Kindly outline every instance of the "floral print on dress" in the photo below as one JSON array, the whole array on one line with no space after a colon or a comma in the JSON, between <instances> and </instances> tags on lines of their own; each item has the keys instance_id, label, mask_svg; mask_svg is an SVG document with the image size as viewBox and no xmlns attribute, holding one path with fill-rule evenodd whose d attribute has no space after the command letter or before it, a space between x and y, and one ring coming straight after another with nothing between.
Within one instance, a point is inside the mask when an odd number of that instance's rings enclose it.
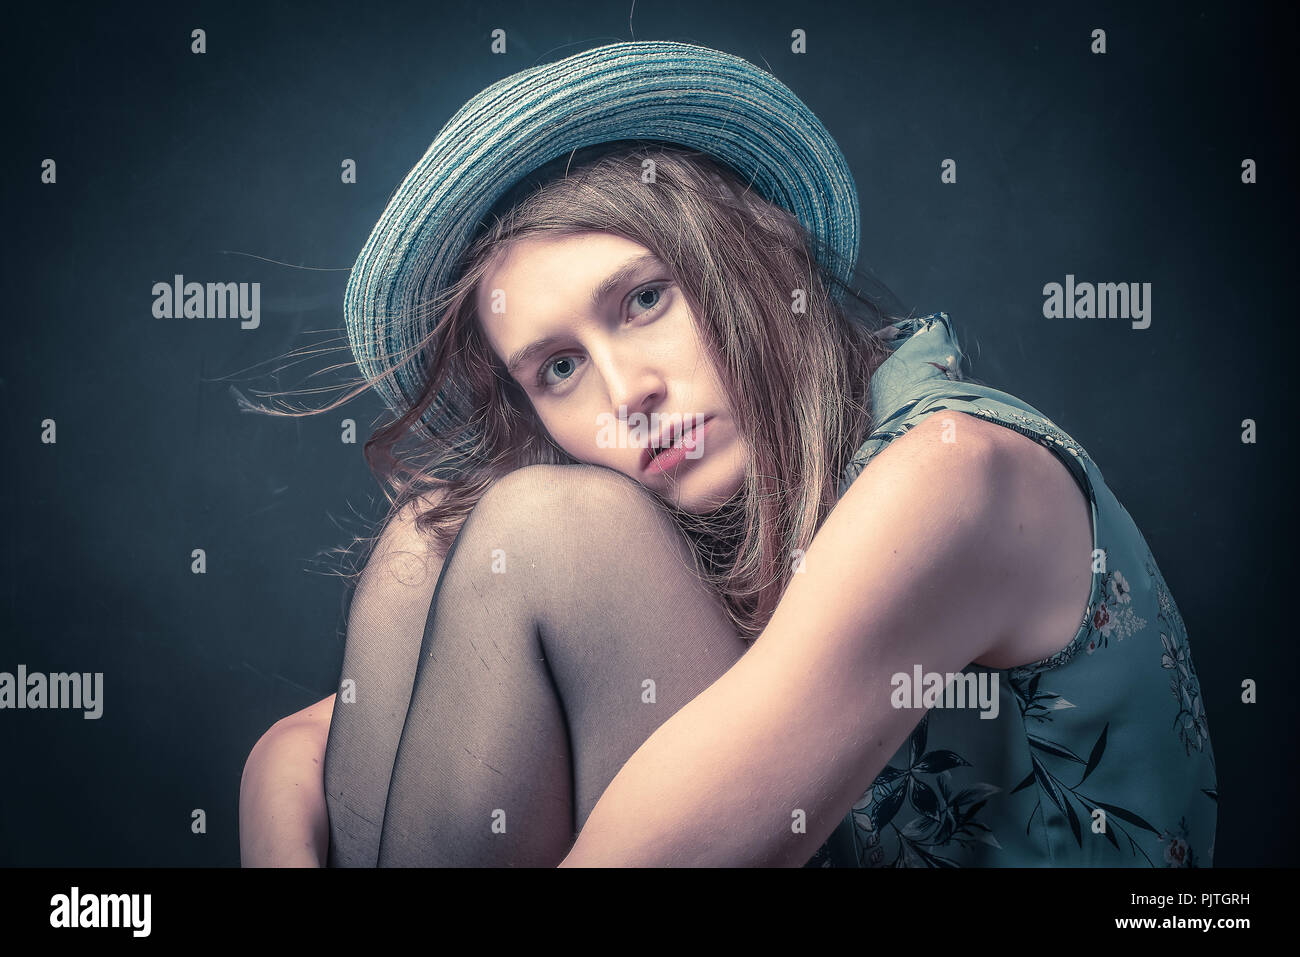
<instances>
[{"instance_id":1,"label":"floral print on dress","mask_svg":"<svg viewBox=\"0 0 1300 957\"><path fill-rule=\"evenodd\" d=\"M965 849L977 843L1001 849L991 826L977 819L989 798L1002 788L981 781L957 791L952 784L951 769L972 764L953 751L944 749L926 750L930 713L925 714L909 737L909 767L886 766L852 810L859 850L859 862L864 866L885 866L881 832L890 827L899 847L890 867L959 867L957 862L942 853L950 844ZM900 827L899 815L908 807L917 813ZM932 787L921 775L934 775Z\"/></svg>"},{"instance_id":2,"label":"floral print on dress","mask_svg":"<svg viewBox=\"0 0 1300 957\"><path fill-rule=\"evenodd\" d=\"M1090 828L1098 808L1105 812L1105 828L1102 832L1116 850L1121 850L1116 831L1125 839L1132 856L1140 854L1150 865L1155 866L1129 828L1143 830L1158 836L1160 832L1132 809L1082 792L1080 788L1100 765L1106 752L1109 730L1108 721L1092 746L1086 760L1062 742L1047 737L1040 733L1027 732L1032 770L1010 793L1015 794L1033 785L1038 785L1040 796L1026 823L1026 834L1032 826L1035 816L1041 815L1044 795L1066 817L1077 847L1082 849L1085 822ZM1026 683L1012 683L1026 726L1031 721L1046 723L1052 720L1052 711L1075 706L1056 693L1038 690L1043 673L1039 671ZM1072 785L1065 779L1066 771L1076 765L1084 767L1078 781ZM1081 806L1077 810L1071 800Z\"/></svg>"},{"instance_id":3,"label":"floral print on dress","mask_svg":"<svg viewBox=\"0 0 1300 957\"><path fill-rule=\"evenodd\" d=\"M1167 832L1161 836L1161 843L1165 844L1164 855L1165 867L1194 868L1198 866L1194 850L1189 842L1189 831L1185 817L1181 819L1173 832Z\"/></svg>"},{"instance_id":4,"label":"floral print on dress","mask_svg":"<svg viewBox=\"0 0 1300 957\"><path fill-rule=\"evenodd\" d=\"M1091 654L1100 647L1107 647L1111 638L1122 640L1144 629L1147 624L1146 619L1138 616L1132 607L1130 585L1118 569L1106 572L1102 582L1102 598L1093 610L1090 623L1097 636L1089 639L1085 646L1086 653Z\"/></svg>"},{"instance_id":5,"label":"floral print on dress","mask_svg":"<svg viewBox=\"0 0 1300 957\"><path fill-rule=\"evenodd\" d=\"M1199 680L1191 658L1185 626L1161 573L1148 552L1146 567L1156 593L1162 650L1161 666L1171 672L1170 683L1171 692L1178 705L1174 726L1187 754L1203 750L1209 739L1208 721L1205 713Z\"/></svg>"},{"instance_id":6,"label":"floral print on dress","mask_svg":"<svg viewBox=\"0 0 1300 957\"><path fill-rule=\"evenodd\" d=\"M975 408L968 411L994 420L1005 419L1015 422L1037 434L1030 436L1037 439L1039 443L1049 448L1055 445L1071 453L1075 458L1084 459L1088 457L1086 451L1070 436L1046 420L1038 417L1032 417L1011 409L994 412L984 408Z\"/></svg>"},{"instance_id":7,"label":"floral print on dress","mask_svg":"<svg viewBox=\"0 0 1300 957\"><path fill-rule=\"evenodd\" d=\"M944 363L929 361L926 363L938 370L946 379L954 381L961 381L963 377L961 371L959 358L955 355L950 354L944 358Z\"/></svg>"}]
</instances>

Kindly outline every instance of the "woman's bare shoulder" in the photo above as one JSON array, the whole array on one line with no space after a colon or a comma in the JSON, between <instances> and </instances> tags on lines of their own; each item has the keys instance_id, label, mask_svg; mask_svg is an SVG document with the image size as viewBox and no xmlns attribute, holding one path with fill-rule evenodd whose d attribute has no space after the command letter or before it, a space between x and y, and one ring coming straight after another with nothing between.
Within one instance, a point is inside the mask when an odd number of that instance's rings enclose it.
<instances>
[{"instance_id":1,"label":"woman's bare shoulder","mask_svg":"<svg viewBox=\"0 0 1300 957\"><path fill-rule=\"evenodd\" d=\"M892 440L871 459L863 473L870 471L879 479L909 472L919 455L928 464L946 463L953 467L971 466L1014 447L1007 445L1006 429L975 416L954 410L935 412L927 415L914 426Z\"/></svg>"},{"instance_id":2,"label":"woman's bare shoulder","mask_svg":"<svg viewBox=\"0 0 1300 957\"><path fill-rule=\"evenodd\" d=\"M995 508L985 533L989 553L1009 556L1018 572L1006 588L1013 608L1009 630L980 662L993 667L1011 667L1038 661L1064 648L1073 638L1090 596L1093 537L1090 503L1061 459L1044 445L1012 429L959 411L934 413L907 434L893 441L920 447L930 440L977 443L998 463L990 473L997 485ZM962 456L954 456L953 467L961 469ZM936 464L947 460L941 455Z\"/></svg>"},{"instance_id":3,"label":"woman's bare shoulder","mask_svg":"<svg viewBox=\"0 0 1300 957\"><path fill-rule=\"evenodd\" d=\"M869 481L874 490L909 487L905 499L928 502L935 515L918 517L911 534L922 538L935 553L948 550L955 532L944 523L959 523L978 545L973 552L981 566L1003 569L1002 584L992 593L970 594L971 607L1004 622L1003 629L981 663L1002 668L1037 660L1063 647L1072 637L1088 595L1092 534L1089 504L1064 464L1049 449L1010 428L956 410L934 412L876 455L853 484ZM964 580L948 581L946 594L954 600L965 592ZM916 487L944 488L943 503ZM875 507L870 494L861 504L868 513Z\"/></svg>"}]
</instances>

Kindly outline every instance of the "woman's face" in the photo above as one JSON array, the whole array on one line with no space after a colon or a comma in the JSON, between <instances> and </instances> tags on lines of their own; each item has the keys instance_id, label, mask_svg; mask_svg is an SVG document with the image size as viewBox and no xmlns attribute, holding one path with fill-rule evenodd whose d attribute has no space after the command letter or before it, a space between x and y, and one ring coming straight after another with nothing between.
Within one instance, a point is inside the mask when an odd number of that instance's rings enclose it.
<instances>
[{"instance_id":1,"label":"woman's face","mask_svg":"<svg viewBox=\"0 0 1300 957\"><path fill-rule=\"evenodd\" d=\"M533 408L554 441L577 461L609 467L629 476L685 511L709 513L729 499L743 483L747 455L714 367L696 332L692 312L665 265L637 242L601 231L560 236L532 235L510 243L478 286L476 304L480 325L491 346L532 401ZM650 462L651 444L663 444L671 434L679 448L661 452Z\"/></svg>"}]
</instances>

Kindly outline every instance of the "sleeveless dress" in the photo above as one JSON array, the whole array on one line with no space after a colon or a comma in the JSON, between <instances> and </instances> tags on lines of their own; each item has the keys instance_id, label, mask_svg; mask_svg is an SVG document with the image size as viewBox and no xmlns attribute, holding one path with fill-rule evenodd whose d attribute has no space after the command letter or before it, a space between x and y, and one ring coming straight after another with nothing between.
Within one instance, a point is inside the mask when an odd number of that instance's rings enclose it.
<instances>
[{"instance_id":1,"label":"sleeveless dress","mask_svg":"<svg viewBox=\"0 0 1300 957\"><path fill-rule=\"evenodd\" d=\"M1144 538L1085 450L1034 408L1007 393L963 380L963 359L948 315L942 313L897 322L880 333L894 349L871 381L875 429L852 458L839 487L841 497L877 452L932 413L955 409L1015 430L1049 447L1068 468L1091 505L1094 536L1091 594L1077 632L1059 652L1031 664L1001 670L970 664L961 675L997 683L998 712L991 720L974 707L932 707L807 866L1012 866L1211 867L1217 820L1217 778L1202 695L1182 617Z\"/></svg>"}]
</instances>

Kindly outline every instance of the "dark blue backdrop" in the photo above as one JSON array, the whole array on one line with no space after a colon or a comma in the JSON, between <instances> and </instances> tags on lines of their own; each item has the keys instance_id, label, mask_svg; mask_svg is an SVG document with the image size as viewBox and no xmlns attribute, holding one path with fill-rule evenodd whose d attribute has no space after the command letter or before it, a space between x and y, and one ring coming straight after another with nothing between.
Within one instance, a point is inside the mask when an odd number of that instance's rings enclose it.
<instances>
[{"instance_id":1,"label":"dark blue backdrop","mask_svg":"<svg viewBox=\"0 0 1300 957\"><path fill-rule=\"evenodd\" d=\"M1290 686L1299 658L1288 616L1294 515L1284 469L1287 385L1294 367L1294 109L1284 98L1296 16L1227 3L1098 4L971 11L968 4L637 3L630 32L627 3L463 3L161 6L24 8L3 37L10 145L4 151L6 344L0 364L5 456L0 670L104 672L104 717L88 722L77 711L0 711L0 864L237 864L237 794L244 758L272 721L331 692L342 660L345 589L324 551L368 530L382 503L357 446L340 443L340 420L354 417L364 436L381 407L372 395L318 418L280 419L241 413L231 390L292 388L331 358L273 375L267 361L341 331L346 273L392 191L456 108L491 80L614 39L679 38L718 47L769 67L818 113L851 160L865 222L861 258L917 312L948 311L972 357L974 375L1037 406L1088 448L1149 541L1188 623L1218 763L1221 805L1215 864L1292 864L1298 847ZM1123 321L1044 319L1042 286L1070 274L1087 281L1152 282L1152 327L1136 331ZM244 331L236 320L156 320L151 287L180 273L192 281L261 282L261 327ZM1243 679L1259 681L1259 704L1240 702ZM507 30L508 54L489 53L490 32ZM940 183L941 160L957 159L958 183ZM807 30L808 53L791 54L789 32ZM357 160L358 183L340 183L342 159ZM206 549L207 574L191 574L191 549ZM207 30L207 53L191 54L191 29ZM1258 444L1241 443L1242 419L1257 420ZM1242 159L1258 162L1258 184L1241 183ZM1090 32L1106 29L1107 53L1090 53ZM42 420L57 420L57 444L40 442ZM57 184L40 182L43 159L57 160ZM192 809L207 811L207 834L191 833Z\"/></svg>"}]
</instances>

